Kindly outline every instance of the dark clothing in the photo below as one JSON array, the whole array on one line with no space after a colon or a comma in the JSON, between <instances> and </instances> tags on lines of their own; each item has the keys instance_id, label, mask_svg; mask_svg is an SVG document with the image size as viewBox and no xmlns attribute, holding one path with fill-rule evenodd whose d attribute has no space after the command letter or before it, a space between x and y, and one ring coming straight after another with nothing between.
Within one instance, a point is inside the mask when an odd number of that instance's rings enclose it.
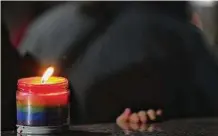
<instances>
[{"instance_id":1,"label":"dark clothing","mask_svg":"<svg viewBox=\"0 0 218 136\"><path fill-rule=\"evenodd\" d=\"M21 60L18 53L11 45L9 41L8 33L5 27L2 24L1 29L1 45L2 53L1 66L2 64L1 71L2 69L1 76L1 110L2 108L1 115L1 129L2 131L6 130L10 130L15 129L16 119L16 87L17 81L19 78L19 70L20 60Z\"/></svg>"},{"instance_id":2,"label":"dark clothing","mask_svg":"<svg viewBox=\"0 0 218 136\"><path fill-rule=\"evenodd\" d=\"M218 68L213 58L206 49L206 44L200 30L189 23L189 20L169 12L164 12L153 5L139 2L126 2L106 6L102 12L89 12L89 10L84 10L82 3L76 3L70 2L59 6L41 15L40 18L36 19L29 29L25 38L22 42L19 50L21 54L29 53L43 64L55 64L61 66L62 74L69 78L72 88L71 118L73 123L85 123L108 122L114 121L117 116L127 107L131 108L136 111L141 109L162 108L166 118L218 115L218 109L216 105L218 102ZM66 54L71 54L68 56L66 61Z\"/></svg>"}]
</instances>

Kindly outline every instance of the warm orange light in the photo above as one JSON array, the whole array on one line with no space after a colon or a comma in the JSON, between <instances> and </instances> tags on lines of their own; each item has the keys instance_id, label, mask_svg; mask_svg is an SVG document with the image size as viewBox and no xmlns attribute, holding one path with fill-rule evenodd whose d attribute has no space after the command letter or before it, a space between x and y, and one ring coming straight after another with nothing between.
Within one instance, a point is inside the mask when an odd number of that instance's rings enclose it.
<instances>
[{"instance_id":1,"label":"warm orange light","mask_svg":"<svg viewBox=\"0 0 218 136\"><path fill-rule=\"evenodd\" d=\"M41 79L41 83L45 83L52 75L54 71L54 68L53 67L49 67L45 72L42 77Z\"/></svg>"}]
</instances>

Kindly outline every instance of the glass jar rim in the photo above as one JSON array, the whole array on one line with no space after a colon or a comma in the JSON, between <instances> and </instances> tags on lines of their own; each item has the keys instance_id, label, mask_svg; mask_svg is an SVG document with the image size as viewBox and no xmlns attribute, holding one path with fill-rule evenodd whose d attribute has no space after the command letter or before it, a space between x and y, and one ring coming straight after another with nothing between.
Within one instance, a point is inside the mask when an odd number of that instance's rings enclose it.
<instances>
[{"instance_id":1,"label":"glass jar rim","mask_svg":"<svg viewBox=\"0 0 218 136\"><path fill-rule=\"evenodd\" d=\"M18 85L18 91L30 92L35 93L52 93L64 91L68 90L68 80L66 78L62 77L51 77L49 82L45 83L41 83L41 77L29 77L27 78L23 78L18 80L17 87Z\"/></svg>"}]
</instances>

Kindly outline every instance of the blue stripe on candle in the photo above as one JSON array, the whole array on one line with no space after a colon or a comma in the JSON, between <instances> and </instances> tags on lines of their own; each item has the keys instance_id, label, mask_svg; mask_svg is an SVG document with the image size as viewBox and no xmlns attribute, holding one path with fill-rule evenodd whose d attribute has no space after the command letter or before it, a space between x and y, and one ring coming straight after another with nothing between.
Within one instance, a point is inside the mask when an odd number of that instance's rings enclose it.
<instances>
[{"instance_id":1,"label":"blue stripe on candle","mask_svg":"<svg viewBox=\"0 0 218 136\"><path fill-rule=\"evenodd\" d=\"M31 121L38 120L45 120L46 118L46 113L44 112L30 113L19 111L17 111L17 120L20 121L31 120L29 121L33 120Z\"/></svg>"}]
</instances>

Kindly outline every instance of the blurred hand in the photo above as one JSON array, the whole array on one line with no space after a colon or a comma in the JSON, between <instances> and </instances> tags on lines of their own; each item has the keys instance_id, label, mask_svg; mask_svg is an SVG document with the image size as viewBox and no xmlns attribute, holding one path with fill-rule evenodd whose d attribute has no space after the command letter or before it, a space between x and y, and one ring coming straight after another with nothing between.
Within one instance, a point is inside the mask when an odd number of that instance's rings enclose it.
<instances>
[{"instance_id":1,"label":"blurred hand","mask_svg":"<svg viewBox=\"0 0 218 136\"><path fill-rule=\"evenodd\" d=\"M155 121L157 117L157 116L161 116L162 114L162 110L158 110L156 111L151 109L147 111L140 111L137 113L131 113L131 111L128 107L117 119L116 122L118 123L123 122L136 123L140 123L145 124L149 121L152 120L150 121Z\"/></svg>"},{"instance_id":2,"label":"blurred hand","mask_svg":"<svg viewBox=\"0 0 218 136\"><path fill-rule=\"evenodd\" d=\"M144 132L151 132L158 131L162 131L162 129L156 124L151 124L139 123L123 122L117 122L117 125L123 130L125 134L130 134L130 133L135 131Z\"/></svg>"},{"instance_id":3,"label":"blurred hand","mask_svg":"<svg viewBox=\"0 0 218 136\"><path fill-rule=\"evenodd\" d=\"M150 132L157 131L161 131L161 129L154 124L148 124L148 121L152 120L154 122L157 117L162 115L162 110L158 110L156 111L152 110L144 111L140 111L137 113L131 113L131 111L128 107L117 119L116 122L118 126L122 129L123 129L126 134L130 134L132 129L134 131L139 131L141 132L146 131Z\"/></svg>"}]
</instances>

